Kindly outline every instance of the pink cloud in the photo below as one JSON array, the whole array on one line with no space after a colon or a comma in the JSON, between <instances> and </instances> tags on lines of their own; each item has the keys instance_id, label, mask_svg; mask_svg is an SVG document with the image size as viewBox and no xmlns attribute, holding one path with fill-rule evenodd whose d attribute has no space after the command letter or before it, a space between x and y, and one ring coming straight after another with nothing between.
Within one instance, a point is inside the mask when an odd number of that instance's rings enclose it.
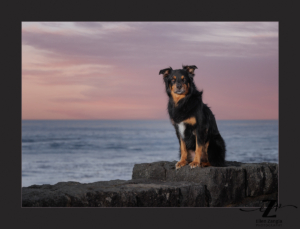
<instances>
[{"instance_id":1,"label":"pink cloud","mask_svg":"<svg viewBox=\"0 0 300 229\"><path fill-rule=\"evenodd\" d=\"M194 64L198 66L195 79L197 87L204 90L204 102L210 106L219 119L278 119L278 35L278 23L246 23L132 23L71 23L47 24L43 23L31 25L26 24L22 31L22 44L24 48L22 54L22 96L23 119L55 119L59 118L84 119L162 119L167 118L166 108L167 104L167 98L162 80L158 73L160 69L171 66L175 69L180 68L182 64ZM186 39L187 35L193 39Z\"/></svg>"}]
</instances>

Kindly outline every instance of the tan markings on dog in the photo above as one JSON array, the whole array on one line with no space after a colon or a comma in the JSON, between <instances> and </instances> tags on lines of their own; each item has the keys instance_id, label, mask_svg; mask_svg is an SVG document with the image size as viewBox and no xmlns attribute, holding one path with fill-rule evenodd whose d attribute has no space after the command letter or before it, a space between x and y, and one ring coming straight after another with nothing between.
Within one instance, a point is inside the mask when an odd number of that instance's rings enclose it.
<instances>
[{"instance_id":1,"label":"tan markings on dog","mask_svg":"<svg viewBox=\"0 0 300 229\"><path fill-rule=\"evenodd\" d=\"M176 76L172 76L174 77L172 78L176 80Z\"/></svg>"},{"instance_id":2,"label":"tan markings on dog","mask_svg":"<svg viewBox=\"0 0 300 229\"><path fill-rule=\"evenodd\" d=\"M178 169L186 165L187 163L187 159L188 153L187 151L185 142L180 138L180 145L181 153L181 157L180 161L177 162L175 166L176 166L176 169Z\"/></svg>"},{"instance_id":3,"label":"tan markings on dog","mask_svg":"<svg viewBox=\"0 0 300 229\"><path fill-rule=\"evenodd\" d=\"M181 76L182 81L184 78L184 76Z\"/></svg>"},{"instance_id":4,"label":"tan markings on dog","mask_svg":"<svg viewBox=\"0 0 300 229\"><path fill-rule=\"evenodd\" d=\"M166 70L163 75L163 77L165 77L169 75L169 70Z\"/></svg>"},{"instance_id":5,"label":"tan markings on dog","mask_svg":"<svg viewBox=\"0 0 300 229\"><path fill-rule=\"evenodd\" d=\"M180 138L181 144L180 146L181 150L181 160L186 160L187 158L187 151L185 142L181 139Z\"/></svg>"},{"instance_id":6,"label":"tan markings on dog","mask_svg":"<svg viewBox=\"0 0 300 229\"><path fill-rule=\"evenodd\" d=\"M185 88L185 92L184 93L179 95L180 94L177 94L174 92L176 88L176 87L175 83L172 87L171 92L172 97L176 107L178 102L178 101L186 96L186 95L189 91L189 83L188 85L184 84L183 87Z\"/></svg>"},{"instance_id":7,"label":"tan markings on dog","mask_svg":"<svg viewBox=\"0 0 300 229\"><path fill-rule=\"evenodd\" d=\"M207 161L208 162L202 162L200 163L200 167L208 167L212 165Z\"/></svg>"},{"instance_id":8,"label":"tan markings on dog","mask_svg":"<svg viewBox=\"0 0 300 229\"><path fill-rule=\"evenodd\" d=\"M189 67L189 66L186 67L189 73L190 72L192 75L194 73L194 69Z\"/></svg>"},{"instance_id":9,"label":"tan markings on dog","mask_svg":"<svg viewBox=\"0 0 300 229\"><path fill-rule=\"evenodd\" d=\"M170 85L171 93L175 90L176 90L176 84L172 84L174 85Z\"/></svg>"},{"instance_id":10,"label":"tan markings on dog","mask_svg":"<svg viewBox=\"0 0 300 229\"><path fill-rule=\"evenodd\" d=\"M196 120L195 117L190 117L192 118L189 118L183 121L183 122L187 124L194 125L196 124Z\"/></svg>"},{"instance_id":11,"label":"tan markings on dog","mask_svg":"<svg viewBox=\"0 0 300 229\"><path fill-rule=\"evenodd\" d=\"M209 144L209 143L208 141L205 145L205 148L206 152L207 152Z\"/></svg>"},{"instance_id":12,"label":"tan markings on dog","mask_svg":"<svg viewBox=\"0 0 300 229\"><path fill-rule=\"evenodd\" d=\"M196 147L194 160L189 164L191 168L201 167L200 166L200 160L202 155L202 151L203 149L202 145L199 145L197 141L197 134L196 137Z\"/></svg>"},{"instance_id":13,"label":"tan markings on dog","mask_svg":"<svg viewBox=\"0 0 300 229\"><path fill-rule=\"evenodd\" d=\"M206 167L211 166L211 165L208 160L208 150L209 142L207 142L203 148L203 151L202 156L200 162L200 166L202 167Z\"/></svg>"},{"instance_id":14,"label":"tan markings on dog","mask_svg":"<svg viewBox=\"0 0 300 229\"><path fill-rule=\"evenodd\" d=\"M173 126L175 123L173 119L172 119L170 119Z\"/></svg>"}]
</instances>

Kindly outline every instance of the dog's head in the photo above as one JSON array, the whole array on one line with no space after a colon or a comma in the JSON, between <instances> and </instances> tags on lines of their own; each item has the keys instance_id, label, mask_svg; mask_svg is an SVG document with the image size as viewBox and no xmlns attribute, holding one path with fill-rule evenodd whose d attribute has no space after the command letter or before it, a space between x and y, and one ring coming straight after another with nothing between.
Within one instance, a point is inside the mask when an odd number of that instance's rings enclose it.
<instances>
[{"instance_id":1,"label":"dog's head","mask_svg":"<svg viewBox=\"0 0 300 229\"><path fill-rule=\"evenodd\" d=\"M174 95L172 96L177 96L181 95L181 97L183 97L188 94L192 92L192 87L194 86L193 82L194 72L197 68L194 64L190 66L185 66L181 69L174 70L170 67L165 69L160 70L159 74L163 74L163 78L165 83L166 89L166 91L169 96Z\"/></svg>"}]
</instances>

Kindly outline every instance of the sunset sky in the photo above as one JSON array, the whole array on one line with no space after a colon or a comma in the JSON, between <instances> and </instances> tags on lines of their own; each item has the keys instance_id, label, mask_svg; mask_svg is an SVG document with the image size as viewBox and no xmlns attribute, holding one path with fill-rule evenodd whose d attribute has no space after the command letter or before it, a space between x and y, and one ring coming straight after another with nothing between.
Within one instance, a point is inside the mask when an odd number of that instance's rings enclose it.
<instances>
[{"instance_id":1,"label":"sunset sky","mask_svg":"<svg viewBox=\"0 0 300 229\"><path fill-rule=\"evenodd\" d=\"M22 22L22 119L167 119L167 96L164 90L162 75L158 75L159 70L170 66L174 69L181 68L182 64L198 66L195 72L195 82L198 89L203 91L203 100L212 110L218 120L255 119L278 119L278 22Z\"/></svg>"}]
</instances>

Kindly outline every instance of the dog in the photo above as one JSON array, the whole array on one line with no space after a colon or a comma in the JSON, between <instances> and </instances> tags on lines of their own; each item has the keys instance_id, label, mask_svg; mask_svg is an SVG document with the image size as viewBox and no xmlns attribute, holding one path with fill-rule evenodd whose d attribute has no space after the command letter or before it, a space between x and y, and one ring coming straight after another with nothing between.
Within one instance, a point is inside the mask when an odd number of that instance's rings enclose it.
<instances>
[{"instance_id":1,"label":"dog","mask_svg":"<svg viewBox=\"0 0 300 229\"><path fill-rule=\"evenodd\" d=\"M169 97L168 107L168 111L171 122L175 129L179 144L179 156L180 160L175 164L176 170L181 168L189 163L190 168L214 166L224 166L226 148L225 143L218 129L214 115L209 107L202 102L202 97L203 91L198 91L194 82L194 72L197 68L195 65L187 66L182 65L182 69L173 70L171 67L160 70L158 75L163 74L163 78L166 92Z\"/></svg>"}]
</instances>

